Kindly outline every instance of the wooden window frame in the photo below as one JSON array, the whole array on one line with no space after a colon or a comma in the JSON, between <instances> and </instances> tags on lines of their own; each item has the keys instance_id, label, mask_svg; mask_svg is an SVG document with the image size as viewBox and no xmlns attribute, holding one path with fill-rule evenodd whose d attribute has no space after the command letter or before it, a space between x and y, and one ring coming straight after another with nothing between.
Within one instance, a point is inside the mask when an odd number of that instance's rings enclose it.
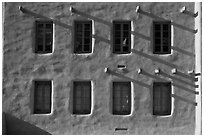
<instances>
[{"instance_id":1,"label":"wooden window frame","mask_svg":"<svg viewBox=\"0 0 204 137\"><path fill-rule=\"evenodd\" d=\"M171 82L154 82L153 85L153 115L159 116L163 116L170 115L171 113L171 108L172 104L170 103L172 103L171 98L172 89ZM155 90L156 86L160 86L161 89L162 86L166 86L168 87L168 91L163 92L160 90L161 91L157 91ZM159 102L160 103L159 106L159 111L158 108L156 108L156 102L157 104L156 100ZM158 101L159 100L154 98L157 98L158 96L156 97L156 94L158 94L159 94L159 97L160 98L159 101ZM164 100L166 105L167 103L167 106L163 106L162 103L164 103ZM166 96L166 98L163 97ZM167 95L164 95L165 94Z\"/></svg>"},{"instance_id":2,"label":"wooden window frame","mask_svg":"<svg viewBox=\"0 0 204 137\"><path fill-rule=\"evenodd\" d=\"M86 115L91 113L91 104L92 102L91 97L92 95L91 91L92 89L91 85L91 81L74 81L73 84L73 114L80 115ZM77 86L80 86L81 90L79 91L77 91ZM79 106L81 110L77 110L77 105L79 105L78 108ZM89 90L85 91L85 87L88 86L88 89ZM89 92L88 94L86 93Z\"/></svg>"},{"instance_id":3,"label":"wooden window frame","mask_svg":"<svg viewBox=\"0 0 204 137\"><path fill-rule=\"evenodd\" d=\"M112 114L115 115L127 115L131 114L131 82L121 81L114 81L112 86L113 86L112 93ZM127 86L125 87L129 90L128 91L124 91L120 90L118 94L116 94L117 90L116 91L116 86L119 86L120 89L122 86ZM126 104L122 101L124 101L124 98L129 102ZM128 96L124 97L124 92L127 92ZM117 112L116 107L120 106L119 107L120 111L119 109ZM122 107L126 107L127 110L123 110L124 108ZM118 101L117 103L117 99L118 97ZM117 104L118 103L120 104Z\"/></svg>"},{"instance_id":4,"label":"wooden window frame","mask_svg":"<svg viewBox=\"0 0 204 137\"><path fill-rule=\"evenodd\" d=\"M36 30L35 37L35 53L42 54L52 53L53 49L53 21L48 21L36 20L35 25ZM41 35L43 36L40 36L40 31L39 33L40 28L37 26L41 24L42 26L43 24L42 33ZM40 44L39 39L42 39L42 50L39 50ZM50 43L49 50L46 49L46 43ZM47 40L47 38L49 38L47 35L46 37L46 33L50 35L50 39L51 40ZM46 28L47 25L51 25L51 28Z\"/></svg>"},{"instance_id":5,"label":"wooden window frame","mask_svg":"<svg viewBox=\"0 0 204 137\"><path fill-rule=\"evenodd\" d=\"M171 54L171 21L153 21L153 54ZM166 30L163 29L164 24L165 25L168 25L168 29L166 34L168 35L167 39L167 43L166 47L168 47L168 51L164 51L164 43L163 45L164 39L164 35L163 35ZM156 39L160 40L160 51L156 51ZM156 27L156 25L160 25L160 31L156 29L155 25ZM156 31L160 36L157 37L156 35ZM159 47L158 45L157 47Z\"/></svg>"},{"instance_id":6,"label":"wooden window frame","mask_svg":"<svg viewBox=\"0 0 204 137\"><path fill-rule=\"evenodd\" d=\"M75 20L74 23L74 53L79 54L93 53L92 52L92 20ZM83 48L79 51L77 51L77 40L80 36L77 33L77 25L80 24L82 25L82 37L81 35L82 46L81 48ZM88 48L89 46L89 50L85 51L85 42L86 38L88 41L88 38L90 42ZM89 30L87 30L87 32L89 31L90 33L89 35L91 36L86 36L85 31L86 33L85 26L87 24L91 25L90 26Z\"/></svg>"},{"instance_id":7,"label":"wooden window frame","mask_svg":"<svg viewBox=\"0 0 204 137\"><path fill-rule=\"evenodd\" d=\"M51 113L52 99L52 84L51 80L35 80L34 83L34 108L33 113L36 114L47 114ZM39 86L45 86L43 87L44 89L46 85L47 87L48 85L50 90L48 91L43 90L44 93L42 99L41 97L41 102L42 100L43 104L36 104L39 103L39 92L41 91L38 91ZM45 108L46 103L45 105L46 100L50 100L48 101L50 102L49 104L49 108L47 111ZM46 99L45 93L46 94L50 94L49 95L47 95L51 97L48 99ZM41 111L39 108L37 108L38 105L42 105Z\"/></svg>"},{"instance_id":8,"label":"wooden window frame","mask_svg":"<svg viewBox=\"0 0 204 137\"><path fill-rule=\"evenodd\" d=\"M116 20L114 21L113 22L113 49L112 49L114 54L127 54L131 53L131 21L129 20ZM127 37L128 39L128 44L126 44L128 49L128 51L124 51L124 49L122 49L126 46L123 45L124 40L123 42L124 31L127 31L128 35ZM117 51L116 49L116 45L120 45L120 51ZM120 30L116 30L116 25L119 24L120 24ZM128 25L128 30L124 30L123 27L124 29L124 24ZM117 36L115 35L119 35L115 33L118 31L120 31L120 36L115 37ZM117 39L120 40L120 44L116 44L116 41Z\"/></svg>"}]
</instances>

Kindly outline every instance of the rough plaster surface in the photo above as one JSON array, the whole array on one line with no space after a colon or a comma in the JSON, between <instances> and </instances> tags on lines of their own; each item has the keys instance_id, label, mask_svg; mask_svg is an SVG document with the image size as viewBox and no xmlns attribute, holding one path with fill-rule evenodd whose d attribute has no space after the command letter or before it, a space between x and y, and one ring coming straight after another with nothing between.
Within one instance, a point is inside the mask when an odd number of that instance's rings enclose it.
<instances>
[{"instance_id":1,"label":"rough plaster surface","mask_svg":"<svg viewBox=\"0 0 204 137\"><path fill-rule=\"evenodd\" d=\"M102 39L96 39L94 45L94 50L93 54L86 56L77 55L73 54L72 30L67 29L55 24L55 42L54 53L47 56L39 55L33 53L34 39L34 26L35 18L22 13L17 8L21 5L25 8L45 16L51 17L63 23L71 25L75 19L85 18L75 14L71 15L69 8L71 6L85 13L111 23L115 19L127 19L133 21L134 28L135 32L151 37L151 27L153 19L144 15L135 13L136 6L140 5L143 10L166 19L172 20L177 23L190 28L194 28L194 18L179 12L180 7L186 6L188 10L193 11L194 3L163 3L4 3L4 8L3 12L4 20L3 74L3 111L13 115L45 130L52 134L194 134L195 120L195 106L179 99L175 99L173 113L171 117L160 118L152 115L151 88L147 88L135 83L133 84L134 88L134 107L132 116L115 116L111 114L110 102L111 84L112 80L123 80L123 79L104 73L104 69L108 67L112 70L116 70L118 64L123 64L127 65L128 73L120 73L126 76L150 85L156 80L148 76L137 74L137 69L141 68L149 74L154 75L154 69L159 67L163 72L177 78L188 82L194 84L193 82L179 75L175 75L171 74L172 67L160 62L152 60L154 56L176 66L178 70L188 75L187 71L194 69L194 57L185 54L174 50L172 55L166 56L153 55L151 49L151 41L143 39L138 35L134 35L134 49L151 56L150 59L134 53L124 56L115 55L111 53L111 44L103 41ZM77 116L71 114L71 101L72 81L77 79L84 80L93 80L94 103L92 116ZM32 114L32 79L49 79L53 80L53 107L52 114L48 115L36 115ZM194 53L194 34L174 26L173 40L173 46L178 47L179 49ZM94 22L96 35L102 37L108 41L111 37L111 28L101 22ZM181 88L173 87L175 94L189 100L194 101L195 95ZM179 85L194 90L193 86L174 80ZM128 131L115 131L115 128L128 128ZM170 80L164 76L160 75L158 77Z\"/></svg>"}]
</instances>

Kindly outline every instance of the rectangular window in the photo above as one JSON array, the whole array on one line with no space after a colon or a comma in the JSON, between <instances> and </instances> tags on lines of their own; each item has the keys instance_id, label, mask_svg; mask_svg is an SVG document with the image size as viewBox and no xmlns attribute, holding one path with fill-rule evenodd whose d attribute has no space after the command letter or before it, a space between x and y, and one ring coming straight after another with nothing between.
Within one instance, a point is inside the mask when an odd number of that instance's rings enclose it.
<instances>
[{"instance_id":1,"label":"rectangular window","mask_svg":"<svg viewBox=\"0 0 204 137\"><path fill-rule=\"evenodd\" d=\"M44 114L51 113L51 96L52 88L51 81L34 81L34 114Z\"/></svg>"},{"instance_id":2,"label":"rectangular window","mask_svg":"<svg viewBox=\"0 0 204 137\"><path fill-rule=\"evenodd\" d=\"M48 53L52 53L53 43L53 22L51 21L36 21L36 31L35 36L36 40L35 47L35 53L39 53L43 54Z\"/></svg>"},{"instance_id":3,"label":"rectangular window","mask_svg":"<svg viewBox=\"0 0 204 137\"><path fill-rule=\"evenodd\" d=\"M169 21L154 21L153 24L153 53L156 54L171 54L171 22Z\"/></svg>"},{"instance_id":4,"label":"rectangular window","mask_svg":"<svg viewBox=\"0 0 204 137\"><path fill-rule=\"evenodd\" d=\"M113 53L120 54L126 54L131 52L131 21L113 21Z\"/></svg>"},{"instance_id":5,"label":"rectangular window","mask_svg":"<svg viewBox=\"0 0 204 137\"><path fill-rule=\"evenodd\" d=\"M75 21L74 24L74 31L75 29L74 34L74 53L91 53L92 51L92 21L90 20L86 20L88 21Z\"/></svg>"},{"instance_id":6,"label":"rectangular window","mask_svg":"<svg viewBox=\"0 0 204 137\"><path fill-rule=\"evenodd\" d=\"M78 81L73 83L74 88L73 91L73 114L90 114L91 112L91 82L89 81Z\"/></svg>"},{"instance_id":7,"label":"rectangular window","mask_svg":"<svg viewBox=\"0 0 204 137\"><path fill-rule=\"evenodd\" d=\"M171 82L154 82L153 85L153 115L157 115L161 116L166 115L170 115L171 113Z\"/></svg>"},{"instance_id":8,"label":"rectangular window","mask_svg":"<svg viewBox=\"0 0 204 137\"><path fill-rule=\"evenodd\" d=\"M113 101L113 114L118 115L127 115L131 113L131 83L129 82L113 82L113 95L112 93Z\"/></svg>"}]
</instances>

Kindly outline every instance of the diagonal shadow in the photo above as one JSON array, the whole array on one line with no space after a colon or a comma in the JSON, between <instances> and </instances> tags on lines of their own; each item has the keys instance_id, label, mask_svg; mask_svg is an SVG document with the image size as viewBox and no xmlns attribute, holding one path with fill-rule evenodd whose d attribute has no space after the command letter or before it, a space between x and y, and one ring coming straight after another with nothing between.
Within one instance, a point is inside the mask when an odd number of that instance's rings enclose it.
<instances>
[{"instance_id":1,"label":"diagonal shadow","mask_svg":"<svg viewBox=\"0 0 204 137\"><path fill-rule=\"evenodd\" d=\"M151 18L158 19L156 20L168 21L168 20L153 14L142 10L141 8L139 11L139 13L140 13ZM171 22L171 26L172 25L181 29L188 31L192 33L196 33L197 31L193 29L187 27L176 23L175 22Z\"/></svg>"},{"instance_id":2,"label":"diagonal shadow","mask_svg":"<svg viewBox=\"0 0 204 137\"><path fill-rule=\"evenodd\" d=\"M99 41L102 41L106 43L111 45L111 41L107 39L102 37L95 34L94 35L93 33L92 38L94 38Z\"/></svg>"},{"instance_id":3,"label":"diagonal shadow","mask_svg":"<svg viewBox=\"0 0 204 137\"><path fill-rule=\"evenodd\" d=\"M134 83L135 83L142 86L150 89L152 87L149 85L134 79L128 77L113 71L107 68L107 73L111 74L118 77L131 81Z\"/></svg>"},{"instance_id":4,"label":"diagonal shadow","mask_svg":"<svg viewBox=\"0 0 204 137\"><path fill-rule=\"evenodd\" d=\"M173 68L177 68L177 66L168 62L167 62L163 60L149 55L142 52L138 51L134 49L132 49L132 52L139 55L147 58L154 61L164 64Z\"/></svg>"},{"instance_id":5,"label":"diagonal shadow","mask_svg":"<svg viewBox=\"0 0 204 137\"><path fill-rule=\"evenodd\" d=\"M131 31L131 35L132 34L146 40L151 41L151 37L149 37L134 31Z\"/></svg>"},{"instance_id":6,"label":"diagonal shadow","mask_svg":"<svg viewBox=\"0 0 204 137\"><path fill-rule=\"evenodd\" d=\"M181 49L177 47L173 46L171 46L171 50L172 49L179 52L192 57L195 57L195 54Z\"/></svg>"},{"instance_id":7,"label":"diagonal shadow","mask_svg":"<svg viewBox=\"0 0 204 137\"><path fill-rule=\"evenodd\" d=\"M186 74L177 70L175 75L177 75L183 77L192 81L197 81L195 80L197 79L192 76Z\"/></svg>"},{"instance_id":8,"label":"diagonal shadow","mask_svg":"<svg viewBox=\"0 0 204 137\"><path fill-rule=\"evenodd\" d=\"M81 11L74 9L76 8L71 7L71 12L78 14L85 17L93 20L104 24L110 27L112 26L112 23L109 22L104 20L90 15L85 13L86 12L81 12Z\"/></svg>"},{"instance_id":9,"label":"diagonal shadow","mask_svg":"<svg viewBox=\"0 0 204 137\"><path fill-rule=\"evenodd\" d=\"M195 87L195 85L191 83L178 78L172 76L162 71L161 70L159 74L163 75L164 76L168 77L175 81L182 82L180 83L186 84L190 86Z\"/></svg>"},{"instance_id":10,"label":"diagonal shadow","mask_svg":"<svg viewBox=\"0 0 204 137\"><path fill-rule=\"evenodd\" d=\"M195 106L197 106L197 103L193 101L187 99L174 94L170 95L176 99L179 99L180 100L191 104Z\"/></svg>"},{"instance_id":11,"label":"diagonal shadow","mask_svg":"<svg viewBox=\"0 0 204 137\"><path fill-rule=\"evenodd\" d=\"M157 76L151 74L143 70L142 70L141 74L145 75L153 79L159 80L162 81L168 82L168 80L161 78ZM190 93L197 94L199 93L195 91L187 88L174 83L173 81L172 85L185 91L189 92Z\"/></svg>"},{"instance_id":12,"label":"diagonal shadow","mask_svg":"<svg viewBox=\"0 0 204 137\"><path fill-rule=\"evenodd\" d=\"M37 18L40 18L53 21L53 23L60 26L71 30L72 28L72 26L70 25L68 25L57 20L44 16L33 12L29 10L24 8L21 6L20 5L19 10L21 10L23 13L28 14Z\"/></svg>"},{"instance_id":13,"label":"diagonal shadow","mask_svg":"<svg viewBox=\"0 0 204 137\"><path fill-rule=\"evenodd\" d=\"M38 127L27 122L17 118L9 114L3 112L4 116L5 114L5 119L6 125L5 123L6 129L6 133L4 134L11 135L51 135L50 133L42 129L41 129Z\"/></svg>"}]
</instances>

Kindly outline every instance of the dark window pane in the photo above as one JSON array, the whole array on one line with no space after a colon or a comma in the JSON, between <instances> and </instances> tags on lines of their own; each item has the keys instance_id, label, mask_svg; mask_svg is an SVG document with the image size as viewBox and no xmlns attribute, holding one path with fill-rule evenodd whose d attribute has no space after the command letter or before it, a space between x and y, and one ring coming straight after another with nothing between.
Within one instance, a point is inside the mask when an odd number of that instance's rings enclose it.
<instances>
[{"instance_id":1,"label":"dark window pane","mask_svg":"<svg viewBox=\"0 0 204 137\"><path fill-rule=\"evenodd\" d=\"M161 39L157 39L159 38L155 39L155 44L161 44Z\"/></svg>"},{"instance_id":2,"label":"dark window pane","mask_svg":"<svg viewBox=\"0 0 204 137\"><path fill-rule=\"evenodd\" d=\"M113 82L113 114L122 115L126 115L130 114L131 108L131 95L130 82Z\"/></svg>"},{"instance_id":3,"label":"dark window pane","mask_svg":"<svg viewBox=\"0 0 204 137\"><path fill-rule=\"evenodd\" d=\"M161 36L161 32L160 31L156 31L155 33L155 37L158 38L162 37Z\"/></svg>"},{"instance_id":4,"label":"dark window pane","mask_svg":"<svg viewBox=\"0 0 204 137\"><path fill-rule=\"evenodd\" d=\"M121 31L115 31L115 35L113 35L117 38L120 38L121 36Z\"/></svg>"},{"instance_id":5,"label":"dark window pane","mask_svg":"<svg viewBox=\"0 0 204 137\"><path fill-rule=\"evenodd\" d=\"M163 46L163 50L164 52L168 52L169 51L169 47L167 46Z\"/></svg>"},{"instance_id":6,"label":"dark window pane","mask_svg":"<svg viewBox=\"0 0 204 137\"><path fill-rule=\"evenodd\" d=\"M124 46L123 49L124 52L129 52L129 47L128 46Z\"/></svg>"},{"instance_id":7,"label":"dark window pane","mask_svg":"<svg viewBox=\"0 0 204 137\"><path fill-rule=\"evenodd\" d=\"M155 30L157 31L161 31L161 25L159 24L155 24Z\"/></svg>"},{"instance_id":8,"label":"dark window pane","mask_svg":"<svg viewBox=\"0 0 204 137\"><path fill-rule=\"evenodd\" d=\"M129 31L123 31L123 37L129 37Z\"/></svg>"},{"instance_id":9,"label":"dark window pane","mask_svg":"<svg viewBox=\"0 0 204 137\"><path fill-rule=\"evenodd\" d=\"M84 27L85 27L85 31L90 31L91 29L91 25L89 24L85 24Z\"/></svg>"},{"instance_id":10,"label":"dark window pane","mask_svg":"<svg viewBox=\"0 0 204 137\"><path fill-rule=\"evenodd\" d=\"M163 24L163 31L168 31L169 25L170 24Z\"/></svg>"},{"instance_id":11,"label":"dark window pane","mask_svg":"<svg viewBox=\"0 0 204 137\"><path fill-rule=\"evenodd\" d=\"M52 24L46 24L46 29L51 29L52 28Z\"/></svg>"},{"instance_id":12,"label":"dark window pane","mask_svg":"<svg viewBox=\"0 0 204 137\"><path fill-rule=\"evenodd\" d=\"M89 45L84 45L84 51L86 52L90 51L90 49Z\"/></svg>"},{"instance_id":13,"label":"dark window pane","mask_svg":"<svg viewBox=\"0 0 204 137\"><path fill-rule=\"evenodd\" d=\"M90 38L85 38L84 41L84 45L89 45L90 43Z\"/></svg>"},{"instance_id":14,"label":"dark window pane","mask_svg":"<svg viewBox=\"0 0 204 137\"><path fill-rule=\"evenodd\" d=\"M38 24L38 26L37 26L40 31L41 28L41 30L44 28L44 24Z\"/></svg>"},{"instance_id":15,"label":"dark window pane","mask_svg":"<svg viewBox=\"0 0 204 137\"><path fill-rule=\"evenodd\" d=\"M76 26L75 29L75 46L74 44L76 51L75 49L75 53L91 53L91 48L90 48L92 45L92 40L91 42L92 36L92 22L90 21L75 21Z\"/></svg>"},{"instance_id":16,"label":"dark window pane","mask_svg":"<svg viewBox=\"0 0 204 137\"><path fill-rule=\"evenodd\" d=\"M86 82L80 81L78 82L74 82L73 100L73 113L76 114L89 114L91 111L91 82Z\"/></svg>"},{"instance_id":17,"label":"dark window pane","mask_svg":"<svg viewBox=\"0 0 204 137\"><path fill-rule=\"evenodd\" d=\"M155 46L155 52L161 52L161 46Z\"/></svg>"},{"instance_id":18,"label":"dark window pane","mask_svg":"<svg viewBox=\"0 0 204 137\"><path fill-rule=\"evenodd\" d=\"M117 44L116 46L115 44L115 51L120 51L121 46Z\"/></svg>"},{"instance_id":19,"label":"dark window pane","mask_svg":"<svg viewBox=\"0 0 204 137\"><path fill-rule=\"evenodd\" d=\"M37 26L36 31L36 43L35 52L38 53L38 52L41 53L50 53L52 52L51 48L52 50L52 40L53 30L52 26L53 24L52 22L40 21L36 21L36 25L37 23L36 28Z\"/></svg>"},{"instance_id":20,"label":"dark window pane","mask_svg":"<svg viewBox=\"0 0 204 137\"><path fill-rule=\"evenodd\" d=\"M52 50L51 47L51 45L46 45L45 47L45 51L49 51L48 52Z\"/></svg>"},{"instance_id":21,"label":"dark window pane","mask_svg":"<svg viewBox=\"0 0 204 137\"><path fill-rule=\"evenodd\" d=\"M123 24L123 30L129 30L129 26L130 28L129 24Z\"/></svg>"},{"instance_id":22,"label":"dark window pane","mask_svg":"<svg viewBox=\"0 0 204 137\"><path fill-rule=\"evenodd\" d=\"M115 24L115 30L118 30L116 31L121 30L121 24Z\"/></svg>"},{"instance_id":23,"label":"dark window pane","mask_svg":"<svg viewBox=\"0 0 204 137\"><path fill-rule=\"evenodd\" d=\"M130 22L127 23L127 21L114 21L114 31L112 32L116 33L112 36L114 36L113 40L114 38L114 44L116 44L112 46L114 46L113 53L118 53L120 54L127 53L131 52L129 51L130 49L130 38L131 40L130 33Z\"/></svg>"},{"instance_id":24,"label":"dark window pane","mask_svg":"<svg viewBox=\"0 0 204 137\"><path fill-rule=\"evenodd\" d=\"M34 92L35 90L34 95L34 113L38 114L42 114L51 113L51 81L35 81L34 84Z\"/></svg>"},{"instance_id":25,"label":"dark window pane","mask_svg":"<svg viewBox=\"0 0 204 137\"><path fill-rule=\"evenodd\" d=\"M163 33L163 37L167 37L166 38L169 36L169 32L164 31Z\"/></svg>"},{"instance_id":26,"label":"dark window pane","mask_svg":"<svg viewBox=\"0 0 204 137\"><path fill-rule=\"evenodd\" d=\"M43 45L41 45L39 44L37 48L37 51L43 51Z\"/></svg>"},{"instance_id":27,"label":"dark window pane","mask_svg":"<svg viewBox=\"0 0 204 137\"><path fill-rule=\"evenodd\" d=\"M121 44L121 39L120 38L116 38L115 40L115 44Z\"/></svg>"},{"instance_id":28,"label":"dark window pane","mask_svg":"<svg viewBox=\"0 0 204 137\"><path fill-rule=\"evenodd\" d=\"M171 83L163 82L154 82L153 89L153 115L170 115L171 111Z\"/></svg>"},{"instance_id":29,"label":"dark window pane","mask_svg":"<svg viewBox=\"0 0 204 137\"><path fill-rule=\"evenodd\" d=\"M89 37L90 39L91 33L90 31L85 31L84 33L85 37Z\"/></svg>"}]
</instances>

